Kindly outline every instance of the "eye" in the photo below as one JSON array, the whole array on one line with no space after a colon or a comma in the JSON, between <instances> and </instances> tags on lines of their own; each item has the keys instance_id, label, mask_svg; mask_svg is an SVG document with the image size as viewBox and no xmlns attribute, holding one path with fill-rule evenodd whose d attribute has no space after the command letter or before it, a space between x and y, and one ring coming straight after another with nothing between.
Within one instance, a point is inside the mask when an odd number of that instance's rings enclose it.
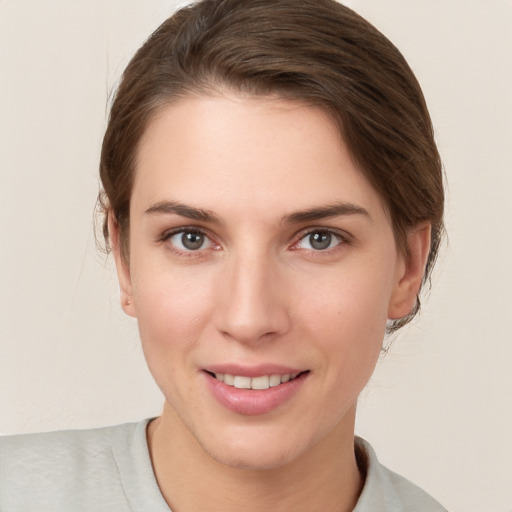
<instances>
[{"instance_id":1,"label":"eye","mask_svg":"<svg viewBox=\"0 0 512 512\"><path fill-rule=\"evenodd\" d=\"M296 246L297 248L302 249L320 251L330 249L338 245L344 241L341 236L327 230L317 230L310 232L300 239Z\"/></svg>"},{"instance_id":2,"label":"eye","mask_svg":"<svg viewBox=\"0 0 512 512\"><path fill-rule=\"evenodd\" d=\"M177 249L184 252L197 251L210 248L214 245L210 239L205 234L200 231L194 230L182 230L182 231L171 233L167 238L172 245Z\"/></svg>"}]
</instances>

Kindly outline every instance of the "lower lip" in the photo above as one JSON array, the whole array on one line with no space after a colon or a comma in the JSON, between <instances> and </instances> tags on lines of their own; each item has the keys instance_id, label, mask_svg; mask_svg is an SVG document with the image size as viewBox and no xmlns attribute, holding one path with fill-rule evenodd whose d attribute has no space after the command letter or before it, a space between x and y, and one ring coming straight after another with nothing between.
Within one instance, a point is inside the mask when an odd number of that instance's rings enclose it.
<instances>
[{"instance_id":1,"label":"lower lip","mask_svg":"<svg viewBox=\"0 0 512 512\"><path fill-rule=\"evenodd\" d=\"M280 385L263 390L239 389L225 384L209 374L205 372L207 385L209 389L218 402L226 408L232 411L240 414L253 416L267 413L281 406L292 398L302 385L308 374L304 373L294 379Z\"/></svg>"}]
</instances>

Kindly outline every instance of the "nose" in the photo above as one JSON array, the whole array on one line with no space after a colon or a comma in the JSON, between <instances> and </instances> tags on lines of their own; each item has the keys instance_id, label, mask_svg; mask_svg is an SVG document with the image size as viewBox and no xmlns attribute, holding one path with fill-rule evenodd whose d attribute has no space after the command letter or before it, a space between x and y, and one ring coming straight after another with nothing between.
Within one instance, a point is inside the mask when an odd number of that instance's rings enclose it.
<instances>
[{"instance_id":1,"label":"nose","mask_svg":"<svg viewBox=\"0 0 512 512\"><path fill-rule=\"evenodd\" d=\"M233 256L224 268L220 280L218 301L215 307L216 315L216 327L224 336L245 344L274 339L287 332L290 326L290 319L286 297L287 288L284 283L284 277L279 270L279 265L268 257L261 255L252 254L251 256Z\"/></svg>"}]
</instances>

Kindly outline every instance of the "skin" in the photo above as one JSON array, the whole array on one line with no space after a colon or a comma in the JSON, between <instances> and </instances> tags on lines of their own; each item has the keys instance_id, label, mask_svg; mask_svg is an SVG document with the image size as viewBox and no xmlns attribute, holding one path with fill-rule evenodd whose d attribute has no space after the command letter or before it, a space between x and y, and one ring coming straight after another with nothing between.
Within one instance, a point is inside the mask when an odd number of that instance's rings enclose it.
<instances>
[{"instance_id":1,"label":"skin","mask_svg":"<svg viewBox=\"0 0 512 512\"><path fill-rule=\"evenodd\" d=\"M139 145L130 212L129 262L121 256L116 223L110 222L124 311L138 320L143 349L150 370L166 399L163 414L148 427L148 442L156 476L164 497L175 512L213 510L288 510L329 511L352 510L363 485L354 456L354 423L357 397L369 379L378 358L388 318L399 318L411 311L421 280L430 240L430 225L422 224L409 232L409 257L398 249L382 200L353 163L337 128L321 110L279 98L241 97L228 93L209 96L191 96L165 108L151 121ZM229 362L248 366L265 363L281 364L309 371L297 392L289 400L267 413L252 416L228 410L215 399L205 384L209 365ZM205 233L204 244L197 250L188 250L180 243L186 230ZM190 219L190 209L175 211L176 202L207 212L211 218ZM312 245L311 232L330 237L329 248L321 250ZM349 211L322 217L317 210L347 204ZM314 219L296 213L317 209Z\"/></svg>"}]
</instances>

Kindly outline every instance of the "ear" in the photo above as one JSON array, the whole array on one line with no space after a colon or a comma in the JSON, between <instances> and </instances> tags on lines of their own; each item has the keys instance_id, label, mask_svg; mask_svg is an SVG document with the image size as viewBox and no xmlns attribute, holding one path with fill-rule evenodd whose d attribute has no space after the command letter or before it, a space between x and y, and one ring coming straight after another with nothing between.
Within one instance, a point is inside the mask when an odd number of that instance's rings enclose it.
<instances>
[{"instance_id":1,"label":"ear","mask_svg":"<svg viewBox=\"0 0 512 512\"><path fill-rule=\"evenodd\" d=\"M418 294L423 278L426 263L430 249L431 237L431 222L419 224L410 230L407 236L408 246L408 254L403 254L397 265L396 279L388 310L388 319L399 319L409 314L415 306Z\"/></svg>"},{"instance_id":2,"label":"ear","mask_svg":"<svg viewBox=\"0 0 512 512\"><path fill-rule=\"evenodd\" d=\"M128 316L136 317L133 298L133 291L130 273L129 262L124 258L121 246L119 225L111 213L109 214L108 223L109 236L115 261L120 289L120 297L121 307Z\"/></svg>"}]
</instances>

